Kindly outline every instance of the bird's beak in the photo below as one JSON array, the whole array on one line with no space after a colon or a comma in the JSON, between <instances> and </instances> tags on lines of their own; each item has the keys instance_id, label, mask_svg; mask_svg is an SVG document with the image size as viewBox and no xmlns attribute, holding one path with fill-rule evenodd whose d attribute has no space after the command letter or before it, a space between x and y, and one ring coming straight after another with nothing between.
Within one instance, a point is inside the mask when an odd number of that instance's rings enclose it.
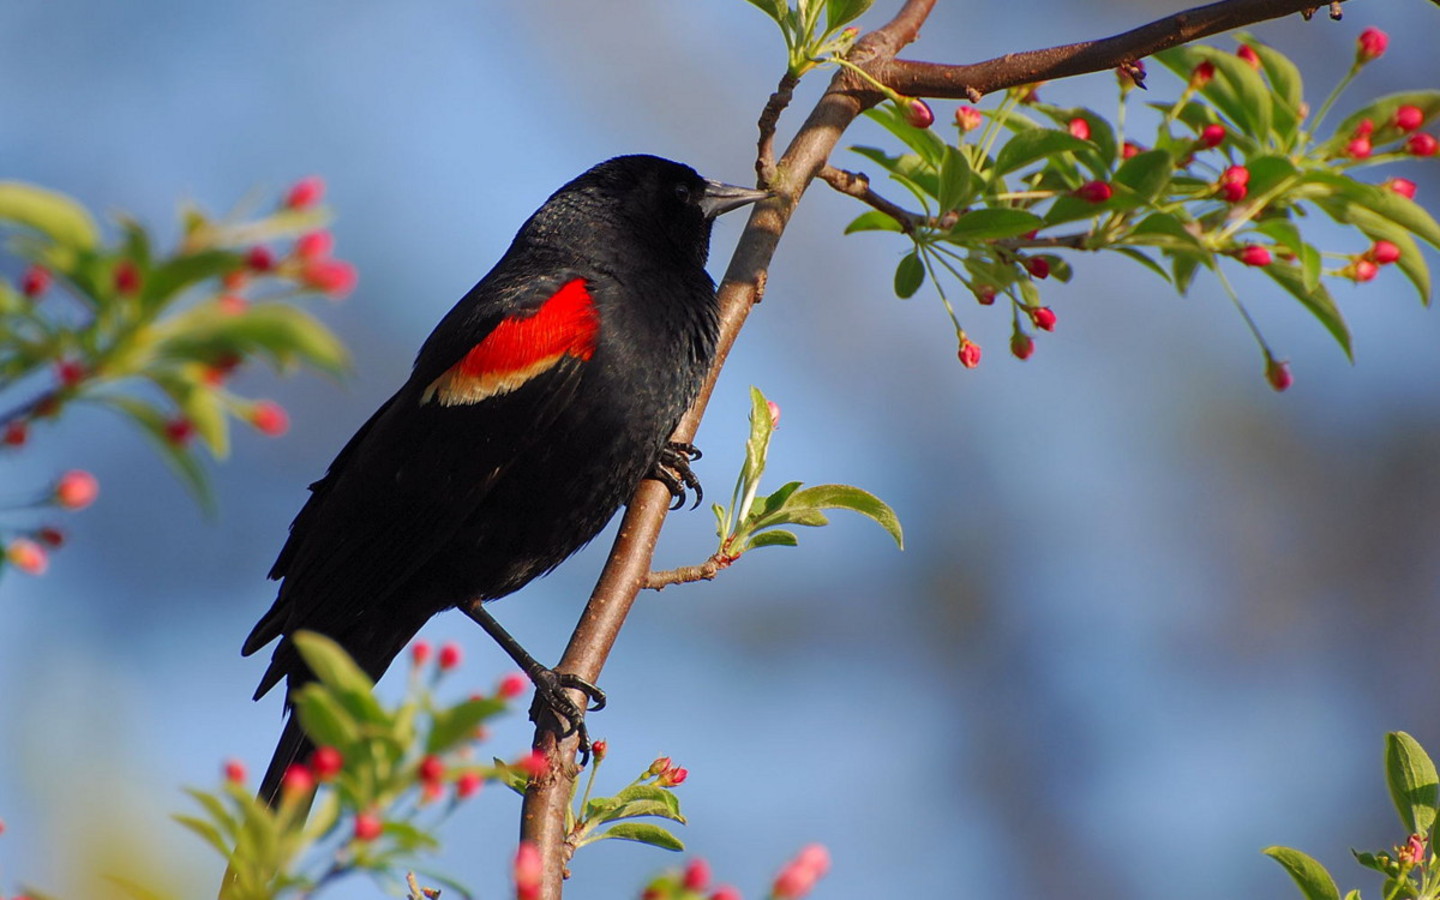
<instances>
[{"instance_id":1,"label":"bird's beak","mask_svg":"<svg viewBox=\"0 0 1440 900\"><path fill-rule=\"evenodd\" d=\"M698 204L707 219L710 219L743 206L773 196L773 192L746 188L706 179L704 193Z\"/></svg>"}]
</instances>

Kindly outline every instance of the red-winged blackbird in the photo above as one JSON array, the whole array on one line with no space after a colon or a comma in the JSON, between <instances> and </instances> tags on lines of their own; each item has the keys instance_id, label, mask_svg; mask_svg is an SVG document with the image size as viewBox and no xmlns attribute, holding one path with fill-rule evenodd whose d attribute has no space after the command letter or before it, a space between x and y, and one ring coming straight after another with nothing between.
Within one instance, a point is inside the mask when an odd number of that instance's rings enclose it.
<instances>
[{"instance_id":1,"label":"red-winged blackbird","mask_svg":"<svg viewBox=\"0 0 1440 900\"><path fill-rule=\"evenodd\" d=\"M246 656L279 638L256 699L287 678L290 693L312 678L289 637L299 629L318 631L338 641L372 678L378 678L428 618L460 604L528 671L546 702L573 732L583 716L560 687L580 687L596 699L599 691L536 664L474 601L500 598L555 567L596 535L644 477L660 477L678 498L695 483L687 465L693 450L666 441L693 398L714 355L717 331L717 294L704 266L714 216L765 197L765 193L708 181L684 165L649 156L626 156L599 164L557 191L523 226L497 265L444 317L420 349L410 378L346 443L299 513L269 577L281 580L277 599L244 642ZM262 783L261 796L273 803L287 765L308 756L310 747L292 714Z\"/></svg>"}]
</instances>

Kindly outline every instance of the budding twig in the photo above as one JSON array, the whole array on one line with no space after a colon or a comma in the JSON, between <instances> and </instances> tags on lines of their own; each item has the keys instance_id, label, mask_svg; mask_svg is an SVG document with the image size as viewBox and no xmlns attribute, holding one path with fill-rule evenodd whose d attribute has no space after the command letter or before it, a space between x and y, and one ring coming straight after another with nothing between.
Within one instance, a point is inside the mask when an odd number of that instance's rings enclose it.
<instances>
[{"instance_id":1,"label":"budding twig","mask_svg":"<svg viewBox=\"0 0 1440 900\"><path fill-rule=\"evenodd\" d=\"M735 559L716 554L699 565L684 566L669 570L650 572L647 576L643 588L659 591L672 584L681 584L713 580L719 571L731 565Z\"/></svg>"},{"instance_id":2,"label":"budding twig","mask_svg":"<svg viewBox=\"0 0 1440 900\"><path fill-rule=\"evenodd\" d=\"M906 210L876 193L871 187L868 176L831 166L827 164L817 172L817 177L839 192L855 198L893 218L900 226L904 233L913 234L916 227L926 221L926 217Z\"/></svg>"},{"instance_id":3,"label":"budding twig","mask_svg":"<svg viewBox=\"0 0 1440 900\"><path fill-rule=\"evenodd\" d=\"M788 71L780 80L777 90L771 94L758 120L759 136L757 144L757 159L755 164L759 187L768 188L774 183L776 175L774 156L774 139L779 117L793 98L793 90L798 85L799 77Z\"/></svg>"}]
</instances>

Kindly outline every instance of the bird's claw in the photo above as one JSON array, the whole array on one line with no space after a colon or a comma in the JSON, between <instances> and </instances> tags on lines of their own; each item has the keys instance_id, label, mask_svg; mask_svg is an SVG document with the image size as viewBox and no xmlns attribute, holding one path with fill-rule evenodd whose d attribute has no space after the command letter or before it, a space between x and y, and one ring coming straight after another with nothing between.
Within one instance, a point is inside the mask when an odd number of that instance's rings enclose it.
<instances>
[{"instance_id":1,"label":"bird's claw","mask_svg":"<svg viewBox=\"0 0 1440 900\"><path fill-rule=\"evenodd\" d=\"M530 720L538 725L547 713L553 721L549 726L560 740L573 736L578 738L577 750L581 767L587 765L590 758L591 744L584 720L586 712L603 710L607 702L603 690L574 674L557 672L552 669L542 669L530 676L537 690L529 714ZM575 690L585 695L585 706L578 705L566 691Z\"/></svg>"},{"instance_id":2,"label":"bird's claw","mask_svg":"<svg viewBox=\"0 0 1440 900\"><path fill-rule=\"evenodd\" d=\"M661 451L649 476L663 483L672 497L671 511L684 506L687 488L695 492L695 500L691 507L693 509L699 506L703 498L703 490L699 480L690 467L690 463L701 458L703 453L692 444L684 442L670 442Z\"/></svg>"}]
</instances>

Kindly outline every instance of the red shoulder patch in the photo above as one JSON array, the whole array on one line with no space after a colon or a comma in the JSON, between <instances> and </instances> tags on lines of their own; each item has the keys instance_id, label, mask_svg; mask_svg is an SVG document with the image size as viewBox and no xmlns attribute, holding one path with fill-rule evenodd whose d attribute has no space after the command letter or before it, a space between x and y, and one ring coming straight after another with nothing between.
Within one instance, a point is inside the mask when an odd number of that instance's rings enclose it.
<instances>
[{"instance_id":1,"label":"red shoulder patch","mask_svg":"<svg viewBox=\"0 0 1440 900\"><path fill-rule=\"evenodd\" d=\"M583 278L576 278L566 283L532 314L506 318L458 362L428 386L421 398L422 404L435 399L445 406L474 403L515 390L534 377L554 367L567 355L586 361L593 356L599 331L599 319Z\"/></svg>"}]
</instances>

